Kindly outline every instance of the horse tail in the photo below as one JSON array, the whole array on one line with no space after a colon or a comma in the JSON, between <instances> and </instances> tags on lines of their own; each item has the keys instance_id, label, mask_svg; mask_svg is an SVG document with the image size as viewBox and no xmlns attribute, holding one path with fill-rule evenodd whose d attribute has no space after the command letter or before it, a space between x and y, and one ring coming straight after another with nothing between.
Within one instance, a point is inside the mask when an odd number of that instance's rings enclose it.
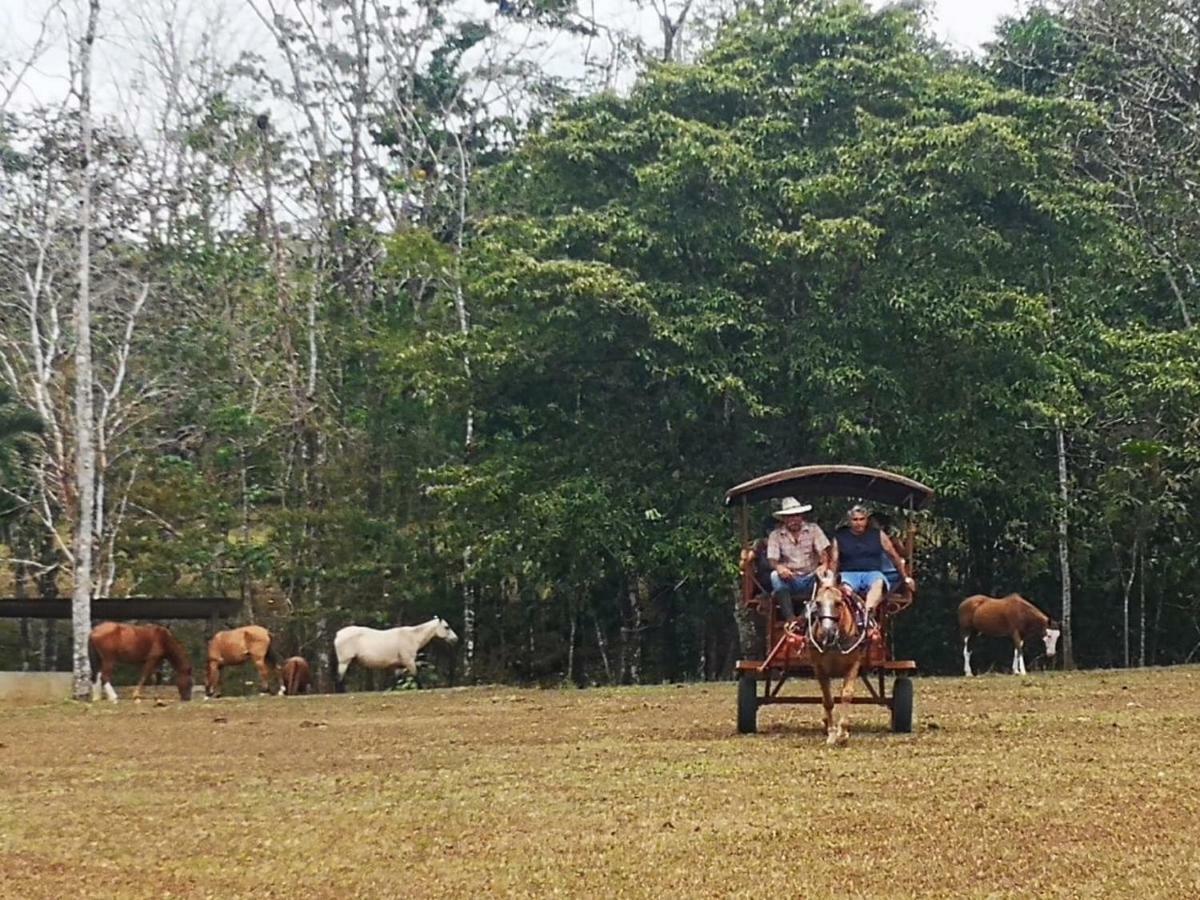
<instances>
[{"instance_id":1,"label":"horse tail","mask_svg":"<svg viewBox=\"0 0 1200 900\"><path fill-rule=\"evenodd\" d=\"M279 665L279 660L275 649L274 636L268 632L268 641L266 650L264 656L269 665L273 668L278 669Z\"/></svg>"},{"instance_id":2,"label":"horse tail","mask_svg":"<svg viewBox=\"0 0 1200 900\"><path fill-rule=\"evenodd\" d=\"M99 653L95 645L94 639L89 635L87 644L89 661L90 668L93 681L99 677L102 667L102 661Z\"/></svg>"}]
</instances>

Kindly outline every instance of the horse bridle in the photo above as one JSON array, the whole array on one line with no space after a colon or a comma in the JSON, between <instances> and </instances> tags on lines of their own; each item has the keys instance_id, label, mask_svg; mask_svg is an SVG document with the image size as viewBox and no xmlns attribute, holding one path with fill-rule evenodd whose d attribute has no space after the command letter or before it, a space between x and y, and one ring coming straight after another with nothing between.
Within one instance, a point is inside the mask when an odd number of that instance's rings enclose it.
<instances>
[{"instance_id":1,"label":"horse bridle","mask_svg":"<svg viewBox=\"0 0 1200 900\"><path fill-rule=\"evenodd\" d=\"M808 640L816 651L823 653L830 649L820 643L817 626L821 621L832 621L837 625L840 634L840 615L834 612L822 613L816 599L818 593L815 589L807 616L808 622ZM851 645L844 647L838 645L837 649L844 655L856 651L866 638L867 628L861 627ZM838 600L830 605L831 610L835 610L841 605L846 603L845 597L841 595L840 588L836 588L839 593Z\"/></svg>"}]
</instances>

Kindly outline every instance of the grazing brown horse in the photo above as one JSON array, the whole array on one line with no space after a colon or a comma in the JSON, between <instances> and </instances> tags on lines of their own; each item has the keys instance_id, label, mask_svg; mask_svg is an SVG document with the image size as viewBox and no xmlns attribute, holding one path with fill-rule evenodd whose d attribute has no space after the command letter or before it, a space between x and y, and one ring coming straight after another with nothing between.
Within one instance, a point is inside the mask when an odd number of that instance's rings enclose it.
<instances>
[{"instance_id":1,"label":"grazing brown horse","mask_svg":"<svg viewBox=\"0 0 1200 900\"><path fill-rule=\"evenodd\" d=\"M845 744L848 740L848 710L853 701L854 687L869 646L847 598L843 593L836 572L827 572L819 577L819 583L808 616L808 637L810 661L822 693L824 712L824 726L828 745ZM839 697L840 711L836 727L833 720L834 703L831 682L834 677L842 678L842 689Z\"/></svg>"},{"instance_id":2,"label":"grazing brown horse","mask_svg":"<svg viewBox=\"0 0 1200 900\"><path fill-rule=\"evenodd\" d=\"M209 642L207 655L206 698L220 697L220 671L225 666L242 664L248 660L252 661L258 670L260 678L260 689L262 693L269 693L270 673L277 663L271 646L272 639L268 629L257 625L250 625L234 629L217 632Z\"/></svg>"},{"instance_id":3,"label":"grazing brown horse","mask_svg":"<svg viewBox=\"0 0 1200 900\"><path fill-rule=\"evenodd\" d=\"M1025 640L1043 639L1047 658L1055 657L1060 630L1052 619L1020 595L1013 593L1002 598L974 595L964 600L959 606L958 619L963 645L964 675L971 676L969 641L972 634L976 632L991 637L1010 637L1014 645L1012 674L1026 674L1023 650Z\"/></svg>"},{"instance_id":4,"label":"grazing brown horse","mask_svg":"<svg viewBox=\"0 0 1200 900\"><path fill-rule=\"evenodd\" d=\"M302 656L293 656L284 661L280 670L280 695L295 695L308 692L310 685L310 668L308 663Z\"/></svg>"},{"instance_id":5,"label":"grazing brown horse","mask_svg":"<svg viewBox=\"0 0 1200 900\"><path fill-rule=\"evenodd\" d=\"M95 677L91 699L98 700L102 689L110 701L117 702L117 695L110 681L116 662L142 664L141 676L133 692L133 698L139 701L141 688L165 658L174 669L181 700L186 701L191 699L193 681L192 666L185 650L169 629L160 625L130 625L112 622L105 622L95 626L90 632L88 642L89 657Z\"/></svg>"}]
</instances>

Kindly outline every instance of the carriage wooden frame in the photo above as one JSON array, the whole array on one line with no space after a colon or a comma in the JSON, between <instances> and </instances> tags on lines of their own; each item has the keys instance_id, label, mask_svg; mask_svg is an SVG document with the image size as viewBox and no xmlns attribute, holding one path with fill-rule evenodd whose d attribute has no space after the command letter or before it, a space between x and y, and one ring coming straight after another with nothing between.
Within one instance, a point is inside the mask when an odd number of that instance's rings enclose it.
<instances>
[{"instance_id":1,"label":"carriage wooden frame","mask_svg":"<svg viewBox=\"0 0 1200 900\"><path fill-rule=\"evenodd\" d=\"M737 660L737 728L740 733L756 733L759 708L771 704L821 704L820 694L782 694L789 679L813 677L807 647L785 632L768 585L759 576L760 555L766 551L764 539L752 539L750 529L750 504L787 496L852 498L899 508L904 512L904 536L900 549L912 574L916 532L915 512L927 508L934 498L934 490L908 477L878 469L848 465L801 466L770 473L732 487L726 494L725 505L739 507L742 549L740 564L740 604L766 618L762 658ZM892 619L913 604L916 593L901 582L901 590L888 593L878 611L880 639L872 642L859 675L869 693L857 696L850 702L888 707L893 732L912 732L914 688L911 676L917 669L916 661L893 658ZM894 680L889 691L888 678Z\"/></svg>"}]
</instances>

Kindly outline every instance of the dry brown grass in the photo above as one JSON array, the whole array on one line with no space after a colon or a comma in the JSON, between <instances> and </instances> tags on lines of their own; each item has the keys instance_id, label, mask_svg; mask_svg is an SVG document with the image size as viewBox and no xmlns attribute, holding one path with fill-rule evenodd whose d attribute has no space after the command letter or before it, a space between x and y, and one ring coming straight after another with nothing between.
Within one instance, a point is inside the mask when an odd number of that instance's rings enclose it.
<instances>
[{"instance_id":1,"label":"dry brown grass","mask_svg":"<svg viewBox=\"0 0 1200 900\"><path fill-rule=\"evenodd\" d=\"M1200 805L1195 761L1200 759L1200 668L917 681L917 734L888 734L884 710L857 707L850 746L828 749L820 739L816 706L765 710L759 736L735 735L733 684L578 691L542 691L493 688L378 695L83 707L75 705L0 710L0 895L7 897L289 897L545 895L600 896L1195 896L1200 893Z\"/></svg>"}]
</instances>

